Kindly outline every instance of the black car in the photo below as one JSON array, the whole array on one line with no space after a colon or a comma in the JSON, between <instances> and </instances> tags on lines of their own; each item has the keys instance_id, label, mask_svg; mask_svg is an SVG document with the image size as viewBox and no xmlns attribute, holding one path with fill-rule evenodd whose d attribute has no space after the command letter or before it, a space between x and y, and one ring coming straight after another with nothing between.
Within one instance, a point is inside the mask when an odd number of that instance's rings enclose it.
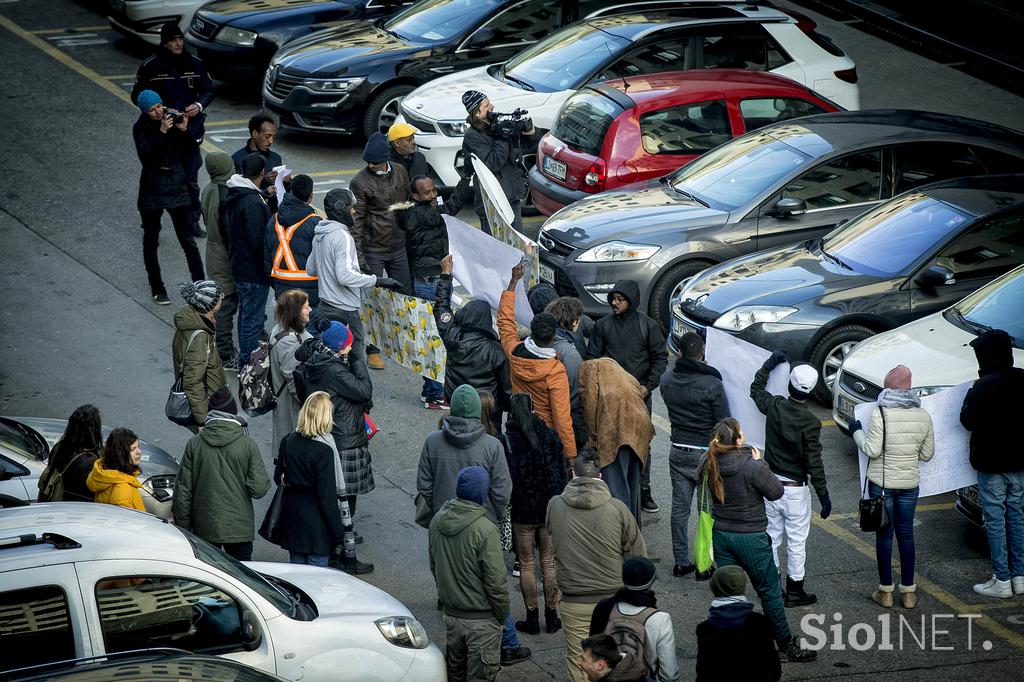
<instances>
[{"instance_id":1,"label":"black car","mask_svg":"<svg viewBox=\"0 0 1024 682\"><path fill-rule=\"evenodd\" d=\"M389 15L410 4L413 0L290 0L274 3L263 0L214 0L203 5L193 16L186 39L212 75L219 80L258 81L263 77L269 62L279 47L289 41L348 20L369 20Z\"/></svg>"},{"instance_id":2,"label":"black car","mask_svg":"<svg viewBox=\"0 0 1024 682\"><path fill-rule=\"evenodd\" d=\"M368 135L388 128L398 115L400 99L422 84L438 76L506 60L558 28L584 16L625 13L653 7L670 7L687 3L674 0L450 0L422 0L398 14L372 23L350 22L300 38L282 47L270 64L263 86L264 107L280 115L281 125L319 131Z\"/></svg>"},{"instance_id":3,"label":"black car","mask_svg":"<svg viewBox=\"0 0 1024 682\"><path fill-rule=\"evenodd\" d=\"M180 649L152 648L112 653L91 657L56 661L13 670L4 671L2 678L7 682L47 682L58 680L69 682L94 682L100 680L145 680L149 682L181 682L185 680L200 680L226 682L282 682L282 678L227 658L191 653ZM50 642L45 637L39 637L40 648ZM40 630L60 631L61 627L40 628ZM59 656L59 651L50 654Z\"/></svg>"},{"instance_id":4,"label":"black car","mask_svg":"<svg viewBox=\"0 0 1024 682\"><path fill-rule=\"evenodd\" d=\"M541 278L553 283L560 294L580 297L588 314L595 316L607 312L606 295L618 278L636 279L640 285L642 307L669 328L671 298L680 282L713 265L746 254L820 237L842 221L851 219L895 195L937 180L995 173L1024 172L1024 134L989 123L944 114L895 110L830 113L798 118L762 128L728 142L668 176L588 197L553 214L540 232Z\"/></svg>"},{"instance_id":5,"label":"black car","mask_svg":"<svg viewBox=\"0 0 1024 682\"><path fill-rule=\"evenodd\" d=\"M808 360L821 372L816 395L831 405L831 393L837 372L848 350L864 338L944 309L1004 273L1024 263L1024 175L1005 175L976 178L961 178L912 189L872 209L821 238L736 259L708 269L684 285L673 305L672 346L686 331L701 331L709 325L767 349L784 348L792 360Z\"/></svg>"}]
</instances>

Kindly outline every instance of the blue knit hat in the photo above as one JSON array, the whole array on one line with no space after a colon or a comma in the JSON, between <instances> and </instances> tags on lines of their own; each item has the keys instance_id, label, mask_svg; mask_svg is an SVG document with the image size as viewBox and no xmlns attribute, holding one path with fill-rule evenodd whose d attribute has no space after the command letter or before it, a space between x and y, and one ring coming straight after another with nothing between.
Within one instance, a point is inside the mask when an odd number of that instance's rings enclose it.
<instances>
[{"instance_id":1,"label":"blue knit hat","mask_svg":"<svg viewBox=\"0 0 1024 682\"><path fill-rule=\"evenodd\" d=\"M354 340L352 333L348 327L340 322L321 319L318 324L318 328L321 333L321 342L331 350L336 352L344 349L352 344Z\"/></svg>"},{"instance_id":2,"label":"blue knit hat","mask_svg":"<svg viewBox=\"0 0 1024 682\"><path fill-rule=\"evenodd\" d=\"M162 103L162 100L159 94L151 90L143 90L139 95L137 99L137 104L142 112L145 113L149 111L154 105Z\"/></svg>"},{"instance_id":3,"label":"blue knit hat","mask_svg":"<svg viewBox=\"0 0 1024 682\"><path fill-rule=\"evenodd\" d=\"M387 161L390 153L390 149L387 137L382 133L378 132L371 135L364 148L362 159L368 163L382 163Z\"/></svg>"},{"instance_id":4,"label":"blue knit hat","mask_svg":"<svg viewBox=\"0 0 1024 682\"><path fill-rule=\"evenodd\" d=\"M462 469L459 473L457 479L456 496L460 499L470 501L482 505L488 497L489 477L487 470L479 466L470 466Z\"/></svg>"}]
</instances>

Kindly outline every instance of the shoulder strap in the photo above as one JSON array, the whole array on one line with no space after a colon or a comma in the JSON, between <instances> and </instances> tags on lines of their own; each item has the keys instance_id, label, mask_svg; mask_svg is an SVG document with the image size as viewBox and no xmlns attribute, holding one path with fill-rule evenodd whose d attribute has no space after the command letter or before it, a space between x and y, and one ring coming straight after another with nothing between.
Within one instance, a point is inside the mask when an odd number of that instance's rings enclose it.
<instances>
[{"instance_id":1,"label":"shoulder strap","mask_svg":"<svg viewBox=\"0 0 1024 682\"><path fill-rule=\"evenodd\" d=\"M884 497L885 479L885 458L886 436L886 423L884 409L883 407L879 406L879 410L882 423L883 434L882 435L882 490L883 488L882 494Z\"/></svg>"},{"instance_id":2,"label":"shoulder strap","mask_svg":"<svg viewBox=\"0 0 1024 682\"><path fill-rule=\"evenodd\" d=\"M195 338L203 331L196 329L192 333L187 343L180 362L178 370L178 378L183 374L184 365L187 354Z\"/></svg>"},{"instance_id":3,"label":"shoulder strap","mask_svg":"<svg viewBox=\"0 0 1024 682\"><path fill-rule=\"evenodd\" d=\"M92 452L88 450L81 450L73 456L64 468L60 471L60 476L63 477L66 472L75 461L81 457L81 456L90 452Z\"/></svg>"}]
</instances>

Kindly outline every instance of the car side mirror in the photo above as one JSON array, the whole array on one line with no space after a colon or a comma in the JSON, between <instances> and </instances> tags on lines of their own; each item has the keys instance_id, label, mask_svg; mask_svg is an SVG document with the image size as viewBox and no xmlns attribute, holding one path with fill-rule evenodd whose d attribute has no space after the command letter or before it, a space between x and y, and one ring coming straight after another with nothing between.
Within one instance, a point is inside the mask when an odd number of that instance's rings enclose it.
<instances>
[{"instance_id":1,"label":"car side mirror","mask_svg":"<svg viewBox=\"0 0 1024 682\"><path fill-rule=\"evenodd\" d=\"M481 48L486 46L494 41L497 36L493 28L485 27L480 29L468 38L465 45L470 48Z\"/></svg>"},{"instance_id":2,"label":"car side mirror","mask_svg":"<svg viewBox=\"0 0 1024 682\"><path fill-rule=\"evenodd\" d=\"M242 646L246 651L253 651L259 648L262 641L262 630L258 620L252 612L244 610L241 626Z\"/></svg>"},{"instance_id":3,"label":"car side mirror","mask_svg":"<svg viewBox=\"0 0 1024 682\"><path fill-rule=\"evenodd\" d=\"M5 468L0 468L0 481L4 481L11 480L14 476L13 472Z\"/></svg>"},{"instance_id":4,"label":"car side mirror","mask_svg":"<svg viewBox=\"0 0 1024 682\"><path fill-rule=\"evenodd\" d=\"M785 197L776 202L773 208L775 212L778 216L783 218L803 215L807 209L805 201L799 198L793 197Z\"/></svg>"},{"instance_id":5,"label":"car side mirror","mask_svg":"<svg viewBox=\"0 0 1024 682\"><path fill-rule=\"evenodd\" d=\"M920 286L926 288L933 288L941 286L956 284L955 273L947 268L936 265L932 265L919 273L915 278L915 282Z\"/></svg>"}]
</instances>

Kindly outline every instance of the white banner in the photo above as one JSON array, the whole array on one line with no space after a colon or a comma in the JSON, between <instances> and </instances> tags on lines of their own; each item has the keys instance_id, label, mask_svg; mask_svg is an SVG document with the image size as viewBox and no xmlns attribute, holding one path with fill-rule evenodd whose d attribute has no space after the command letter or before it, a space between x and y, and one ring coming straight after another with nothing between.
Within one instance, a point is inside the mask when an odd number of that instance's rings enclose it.
<instances>
[{"instance_id":1,"label":"white banner","mask_svg":"<svg viewBox=\"0 0 1024 682\"><path fill-rule=\"evenodd\" d=\"M973 380L922 398L922 406L931 416L934 430L935 454L929 462L920 462L920 498L940 494L976 484L977 480L976 472L969 463L969 446L970 434L960 423L959 416L965 395L974 382ZM873 402L855 406L855 417L862 423L864 430L868 429L871 411L877 404ZM859 450L860 490L864 490L868 458L863 452Z\"/></svg>"},{"instance_id":2,"label":"white banner","mask_svg":"<svg viewBox=\"0 0 1024 682\"><path fill-rule=\"evenodd\" d=\"M771 352L710 326L706 330L706 362L721 373L731 416L740 422L746 443L754 445L763 450L765 445L765 417L757 408L750 396L750 386L756 373L771 354ZM774 395L788 395L789 363L782 363L771 372L766 389Z\"/></svg>"}]
</instances>

